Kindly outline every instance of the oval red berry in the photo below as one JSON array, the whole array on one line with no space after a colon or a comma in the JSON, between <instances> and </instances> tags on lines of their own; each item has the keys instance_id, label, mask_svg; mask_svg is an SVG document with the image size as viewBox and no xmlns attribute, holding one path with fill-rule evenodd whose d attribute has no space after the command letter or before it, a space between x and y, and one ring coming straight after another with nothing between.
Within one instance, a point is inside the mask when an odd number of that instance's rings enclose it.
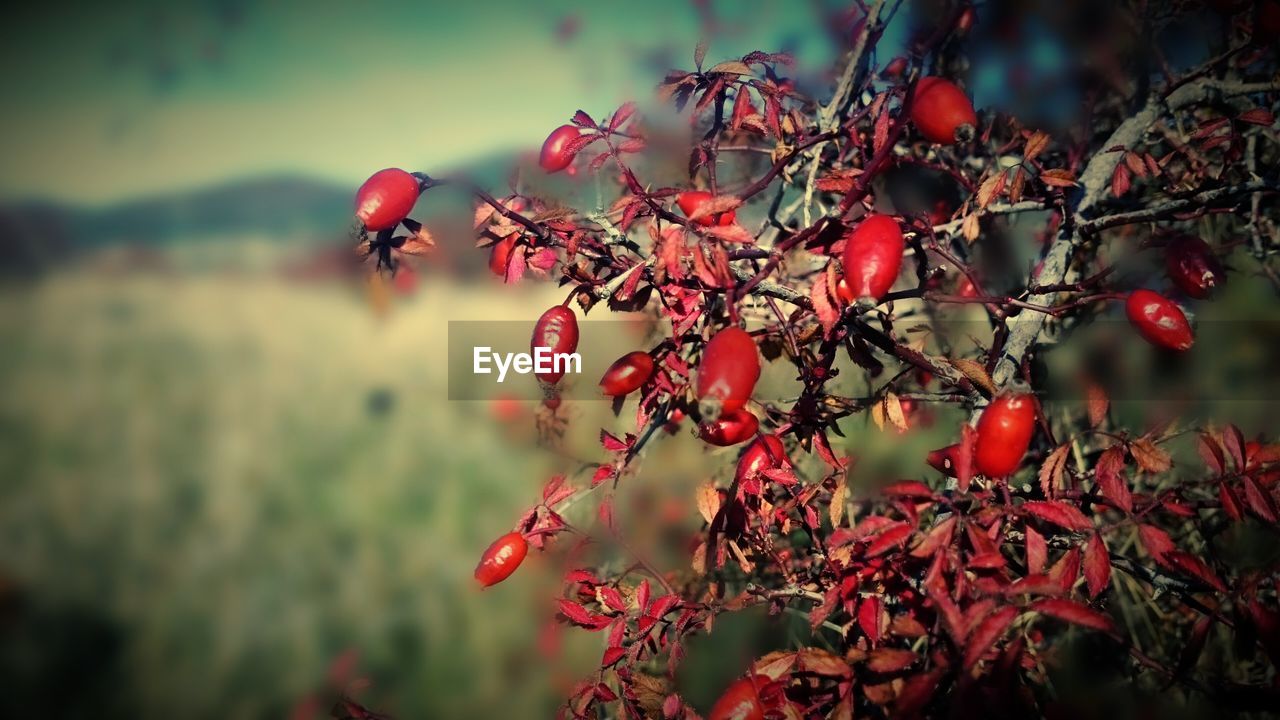
<instances>
[{"instance_id":1,"label":"oval red berry","mask_svg":"<svg viewBox=\"0 0 1280 720\"><path fill-rule=\"evenodd\" d=\"M729 327L720 331L707 342L697 373L696 384L696 396L705 407L703 414L714 418L718 413L729 412L742 408L750 397L760 374L760 362L756 344L748 333L737 327Z\"/></svg>"},{"instance_id":2,"label":"oval red berry","mask_svg":"<svg viewBox=\"0 0 1280 720\"><path fill-rule=\"evenodd\" d=\"M931 142L948 145L972 139L977 126L977 117L970 99L959 87L945 79L937 77L923 77L917 83L910 113L911 120L922 136Z\"/></svg>"},{"instance_id":3,"label":"oval red berry","mask_svg":"<svg viewBox=\"0 0 1280 720\"><path fill-rule=\"evenodd\" d=\"M1005 393L992 400L978 421L974 449L974 463L977 470L988 477L997 478L1007 477L1018 469L1033 437L1035 426L1035 400L1032 395L1020 393Z\"/></svg>"},{"instance_id":4,"label":"oval red berry","mask_svg":"<svg viewBox=\"0 0 1280 720\"><path fill-rule=\"evenodd\" d=\"M905 245L904 239L897 222L890 216L873 213L864 218L854 230L847 236L842 258L844 284L837 288L847 302L868 296L877 301L887 293L898 277Z\"/></svg>"},{"instance_id":5,"label":"oval red berry","mask_svg":"<svg viewBox=\"0 0 1280 720\"><path fill-rule=\"evenodd\" d=\"M483 553L474 573L475 579L484 587L489 587L506 579L518 568L527 555L528 545L522 534L513 532L497 538Z\"/></svg>"},{"instance_id":6,"label":"oval red berry","mask_svg":"<svg viewBox=\"0 0 1280 720\"><path fill-rule=\"evenodd\" d=\"M1175 351L1185 351L1193 345L1194 339L1190 326L1182 310L1172 301L1150 290L1140 289L1132 292L1126 302L1126 312L1130 321L1144 339L1156 346Z\"/></svg>"},{"instance_id":7,"label":"oval red berry","mask_svg":"<svg viewBox=\"0 0 1280 720\"><path fill-rule=\"evenodd\" d=\"M604 394L610 396L624 396L638 389L652 376L655 366L653 359L647 352L635 351L622 356L607 369L599 383Z\"/></svg>"},{"instance_id":8,"label":"oval red berry","mask_svg":"<svg viewBox=\"0 0 1280 720\"><path fill-rule=\"evenodd\" d=\"M558 305L547 310L536 323L531 339L531 352L537 362L539 348L548 348L552 356L551 362L559 366L548 372L535 372L536 377L546 383L553 384L559 381L564 375L564 365L558 363L553 356L572 353L576 350L579 339L579 330L575 314L569 308Z\"/></svg>"},{"instance_id":9,"label":"oval red berry","mask_svg":"<svg viewBox=\"0 0 1280 720\"><path fill-rule=\"evenodd\" d=\"M563 170L571 165L577 152L573 147L574 142L581 134L579 128L573 125L563 125L554 130L547 138L542 146L539 158L539 164L546 172L551 173Z\"/></svg>"},{"instance_id":10,"label":"oval red berry","mask_svg":"<svg viewBox=\"0 0 1280 720\"><path fill-rule=\"evenodd\" d=\"M677 195L676 202L686 217L691 217L715 197L711 193L704 191L687 191ZM693 221L696 225L709 226L715 225L724 226L732 225L736 219L736 213L732 209L724 212L702 216Z\"/></svg>"},{"instance_id":11,"label":"oval red berry","mask_svg":"<svg viewBox=\"0 0 1280 720\"><path fill-rule=\"evenodd\" d=\"M355 201L355 215L368 231L377 232L393 228L406 218L413 209L420 193L420 187L418 179L406 171L396 168L389 168L377 172L365 181L357 191Z\"/></svg>"},{"instance_id":12,"label":"oval red berry","mask_svg":"<svg viewBox=\"0 0 1280 720\"><path fill-rule=\"evenodd\" d=\"M700 438L711 445L722 446L736 445L749 439L757 433L759 426L759 420L755 415L744 409L737 409L720 415L716 420L703 422L698 428Z\"/></svg>"}]
</instances>

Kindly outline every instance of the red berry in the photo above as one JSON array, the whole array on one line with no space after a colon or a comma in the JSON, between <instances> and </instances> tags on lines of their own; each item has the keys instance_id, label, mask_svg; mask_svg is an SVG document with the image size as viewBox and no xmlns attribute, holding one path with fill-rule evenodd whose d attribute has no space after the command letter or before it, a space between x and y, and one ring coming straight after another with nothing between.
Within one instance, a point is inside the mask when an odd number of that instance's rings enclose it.
<instances>
[{"instance_id":1,"label":"red berry","mask_svg":"<svg viewBox=\"0 0 1280 720\"><path fill-rule=\"evenodd\" d=\"M721 413L734 411L743 407L752 393L760 374L760 363L757 347L750 334L735 326L723 329L710 339L703 352L696 379L696 395L704 406L703 415L712 420Z\"/></svg>"},{"instance_id":2,"label":"red berry","mask_svg":"<svg viewBox=\"0 0 1280 720\"><path fill-rule=\"evenodd\" d=\"M1193 236L1181 236L1172 241L1166 248L1166 270L1171 281L1188 296L1198 299L1203 299L1209 296L1217 286L1225 283L1225 274L1222 266L1210 246L1201 239Z\"/></svg>"},{"instance_id":3,"label":"red berry","mask_svg":"<svg viewBox=\"0 0 1280 720\"><path fill-rule=\"evenodd\" d=\"M1147 341L1157 346L1176 351L1185 351L1193 345L1194 339L1189 323L1180 308L1172 301L1150 290L1141 289L1131 292L1126 303L1126 311L1130 321Z\"/></svg>"},{"instance_id":4,"label":"red berry","mask_svg":"<svg viewBox=\"0 0 1280 720\"><path fill-rule=\"evenodd\" d=\"M389 168L376 172L361 185L356 194L355 205L355 214L368 231L376 232L393 228L408 216L415 204L420 193L420 187L418 179L406 171L396 168Z\"/></svg>"},{"instance_id":5,"label":"red berry","mask_svg":"<svg viewBox=\"0 0 1280 720\"><path fill-rule=\"evenodd\" d=\"M743 452L738 462L735 474L736 480L741 481L763 471L787 466L791 464L781 440L776 435L767 435L759 438L748 446Z\"/></svg>"},{"instance_id":6,"label":"red berry","mask_svg":"<svg viewBox=\"0 0 1280 720\"><path fill-rule=\"evenodd\" d=\"M708 716L708 720L764 720L764 707L759 694L759 686L764 682L750 675L730 684L713 706Z\"/></svg>"},{"instance_id":7,"label":"red berry","mask_svg":"<svg viewBox=\"0 0 1280 720\"><path fill-rule=\"evenodd\" d=\"M917 83L910 113L911 119L923 137L932 142L942 144L951 144L972 140L976 131L977 117L971 102L962 90L948 80L936 77L923 77Z\"/></svg>"},{"instance_id":8,"label":"red berry","mask_svg":"<svg viewBox=\"0 0 1280 720\"><path fill-rule=\"evenodd\" d=\"M887 293L898 277L905 245L903 236L897 222L890 216L874 213L865 217L846 239L842 259L844 284L836 289L847 302L868 296L877 301Z\"/></svg>"},{"instance_id":9,"label":"red berry","mask_svg":"<svg viewBox=\"0 0 1280 720\"><path fill-rule=\"evenodd\" d=\"M677 195L676 202L686 217L691 216L715 197L710 192L702 191L687 191ZM702 216L693 221L696 225L709 226L715 225L724 226L732 225L736 219L736 211L731 210L717 214Z\"/></svg>"},{"instance_id":10,"label":"red berry","mask_svg":"<svg viewBox=\"0 0 1280 720\"><path fill-rule=\"evenodd\" d=\"M580 135L579 127L572 125L563 125L554 130L547 138L542 146L539 158L539 164L546 172L551 173L563 170L571 165L576 154L576 150L571 147L573 143Z\"/></svg>"},{"instance_id":11,"label":"red berry","mask_svg":"<svg viewBox=\"0 0 1280 720\"><path fill-rule=\"evenodd\" d=\"M493 274L501 278L505 278L507 268L512 251L520 233L512 233L496 243L491 248L489 260L489 268Z\"/></svg>"},{"instance_id":12,"label":"red berry","mask_svg":"<svg viewBox=\"0 0 1280 720\"><path fill-rule=\"evenodd\" d=\"M977 471L991 478L1007 477L1019 468L1034 433L1036 412L1034 396L1020 393L1004 393L992 400L978 421L974 449L974 462Z\"/></svg>"},{"instance_id":13,"label":"red berry","mask_svg":"<svg viewBox=\"0 0 1280 720\"><path fill-rule=\"evenodd\" d=\"M610 396L624 396L634 391L643 385L652 375L655 367L653 359L648 353L640 351L634 351L619 358L607 369L599 383L604 394Z\"/></svg>"},{"instance_id":14,"label":"red berry","mask_svg":"<svg viewBox=\"0 0 1280 720\"><path fill-rule=\"evenodd\" d=\"M722 446L735 445L745 441L755 435L759 428L759 420L755 415L744 409L738 409L721 414L716 420L703 422L698 428L700 438L711 445Z\"/></svg>"},{"instance_id":15,"label":"red berry","mask_svg":"<svg viewBox=\"0 0 1280 720\"><path fill-rule=\"evenodd\" d=\"M531 340L531 352L536 354L538 348L549 348L553 354L562 354L573 353L577 348L579 337L579 331L576 318L571 309L561 305L557 305L544 312L535 325ZM563 375L563 367L551 372L535 373L536 377L547 383L557 383Z\"/></svg>"},{"instance_id":16,"label":"red berry","mask_svg":"<svg viewBox=\"0 0 1280 720\"><path fill-rule=\"evenodd\" d=\"M474 573L475 579L484 587L489 587L506 579L517 569L527 555L528 545L523 535L517 532L511 532L496 539L483 553Z\"/></svg>"}]
</instances>

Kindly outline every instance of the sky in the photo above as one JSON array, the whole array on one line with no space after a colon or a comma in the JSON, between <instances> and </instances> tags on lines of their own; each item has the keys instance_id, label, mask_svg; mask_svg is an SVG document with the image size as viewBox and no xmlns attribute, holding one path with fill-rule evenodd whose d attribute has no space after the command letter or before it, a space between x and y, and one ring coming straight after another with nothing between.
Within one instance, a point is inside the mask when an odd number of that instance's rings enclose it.
<instances>
[{"instance_id":1,"label":"sky","mask_svg":"<svg viewBox=\"0 0 1280 720\"><path fill-rule=\"evenodd\" d=\"M431 171L499 153L538 146L547 133L581 107L599 118L627 99L648 99L666 66L690 67L692 50L704 30L688 0L485 1L289 0L145 0L119 4L32 4L15 11L0 32L0 200L45 200L94 205L270 174L293 174L355 185L382 166ZM829 52L824 40L813 33L812 5L791 0L733 0L712 4L728 29L711 43L708 62L791 43L799 56ZM566 44L556 31L571 18L579 29Z\"/></svg>"}]
</instances>

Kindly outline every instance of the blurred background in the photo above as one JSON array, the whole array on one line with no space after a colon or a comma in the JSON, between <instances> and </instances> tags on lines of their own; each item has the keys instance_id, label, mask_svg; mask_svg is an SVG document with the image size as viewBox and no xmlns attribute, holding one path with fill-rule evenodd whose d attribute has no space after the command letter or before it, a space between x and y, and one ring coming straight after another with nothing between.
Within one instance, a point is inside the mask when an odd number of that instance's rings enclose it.
<instances>
[{"instance_id":1,"label":"blurred background","mask_svg":"<svg viewBox=\"0 0 1280 720\"><path fill-rule=\"evenodd\" d=\"M535 661L539 630L558 570L539 563L481 594L470 577L480 550L512 525L563 462L533 445L534 405L448 401L444 340L450 320L530 320L564 294L544 282L502 287L464 232L473 211L467 198L440 191L419 206L441 246L405 279L378 284L351 262L351 196L371 171L392 165L446 176L459 168L497 184L510 165L581 107L599 118L629 99L647 100L665 69L690 66L698 38L711 38L709 60L736 57L754 49L793 51L803 80L820 85L838 46L824 29L834 8L797 2L347 2L158 1L12 8L0 36L0 504L0 717L281 718L308 706L333 673L369 678L361 699L397 717L545 717L600 653L599 637L572 633L559 663ZM691 649L686 693L702 709L751 657L808 628L728 620L706 647ZM848 421L846 444L862 457L867 476L924 475L922 451L949 442L958 416L941 410L907 434L880 431L863 417ZM685 429L658 444L647 464L693 524L692 488L708 479L703 448ZM572 408L584 455L601 423L630 430L627 411L614 421L602 402ZM998 64L1020 60L998 57L973 76L980 107L1003 97ZM1063 68L1061 35L1034 54L1051 82ZM1233 278L1238 307L1257 307L1266 287ZM781 399L793 388L787 367L773 367L768 392ZM1237 420L1249 433L1261 428L1265 412L1248 406ZM891 47L911 15L904 12L887 35ZM576 191L599 191L580 175Z\"/></svg>"}]
</instances>

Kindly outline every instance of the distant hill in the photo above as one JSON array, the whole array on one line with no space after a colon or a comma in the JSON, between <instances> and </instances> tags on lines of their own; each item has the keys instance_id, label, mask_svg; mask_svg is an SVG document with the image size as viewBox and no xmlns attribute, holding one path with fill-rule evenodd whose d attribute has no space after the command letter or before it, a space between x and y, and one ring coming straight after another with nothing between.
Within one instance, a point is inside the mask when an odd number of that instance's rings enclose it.
<instances>
[{"instance_id":1,"label":"distant hill","mask_svg":"<svg viewBox=\"0 0 1280 720\"><path fill-rule=\"evenodd\" d=\"M217 238L278 235L291 241L328 243L348 232L351 225L351 188L300 177L265 177L234 182L208 188L138 199L100 208L85 208L45 202L24 203L0 206L0 271L30 269L80 251L120 245L160 248L175 244Z\"/></svg>"},{"instance_id":2,"label":"distant hill","mask_svg":"<svg viewBox=\"0 0 1280 720\"><path fill-rule=\"evenodd\" d=\"M145 197L99 208L79 207L51 202L0 203L0 273L31 270L49 265L76 253L121 245L159 249L178 244L224 239L276 237L294 244L339 245L353 228L352 199L355 187L299 176L277 176L245 179L205 188ZM414 215L424 220L457 214L469 222L471 205L446 192L440 197L425 196ZM512 158L500 154L469 165L466 174L487 185L501 186Z\"/></svg>"}]
</instances>

